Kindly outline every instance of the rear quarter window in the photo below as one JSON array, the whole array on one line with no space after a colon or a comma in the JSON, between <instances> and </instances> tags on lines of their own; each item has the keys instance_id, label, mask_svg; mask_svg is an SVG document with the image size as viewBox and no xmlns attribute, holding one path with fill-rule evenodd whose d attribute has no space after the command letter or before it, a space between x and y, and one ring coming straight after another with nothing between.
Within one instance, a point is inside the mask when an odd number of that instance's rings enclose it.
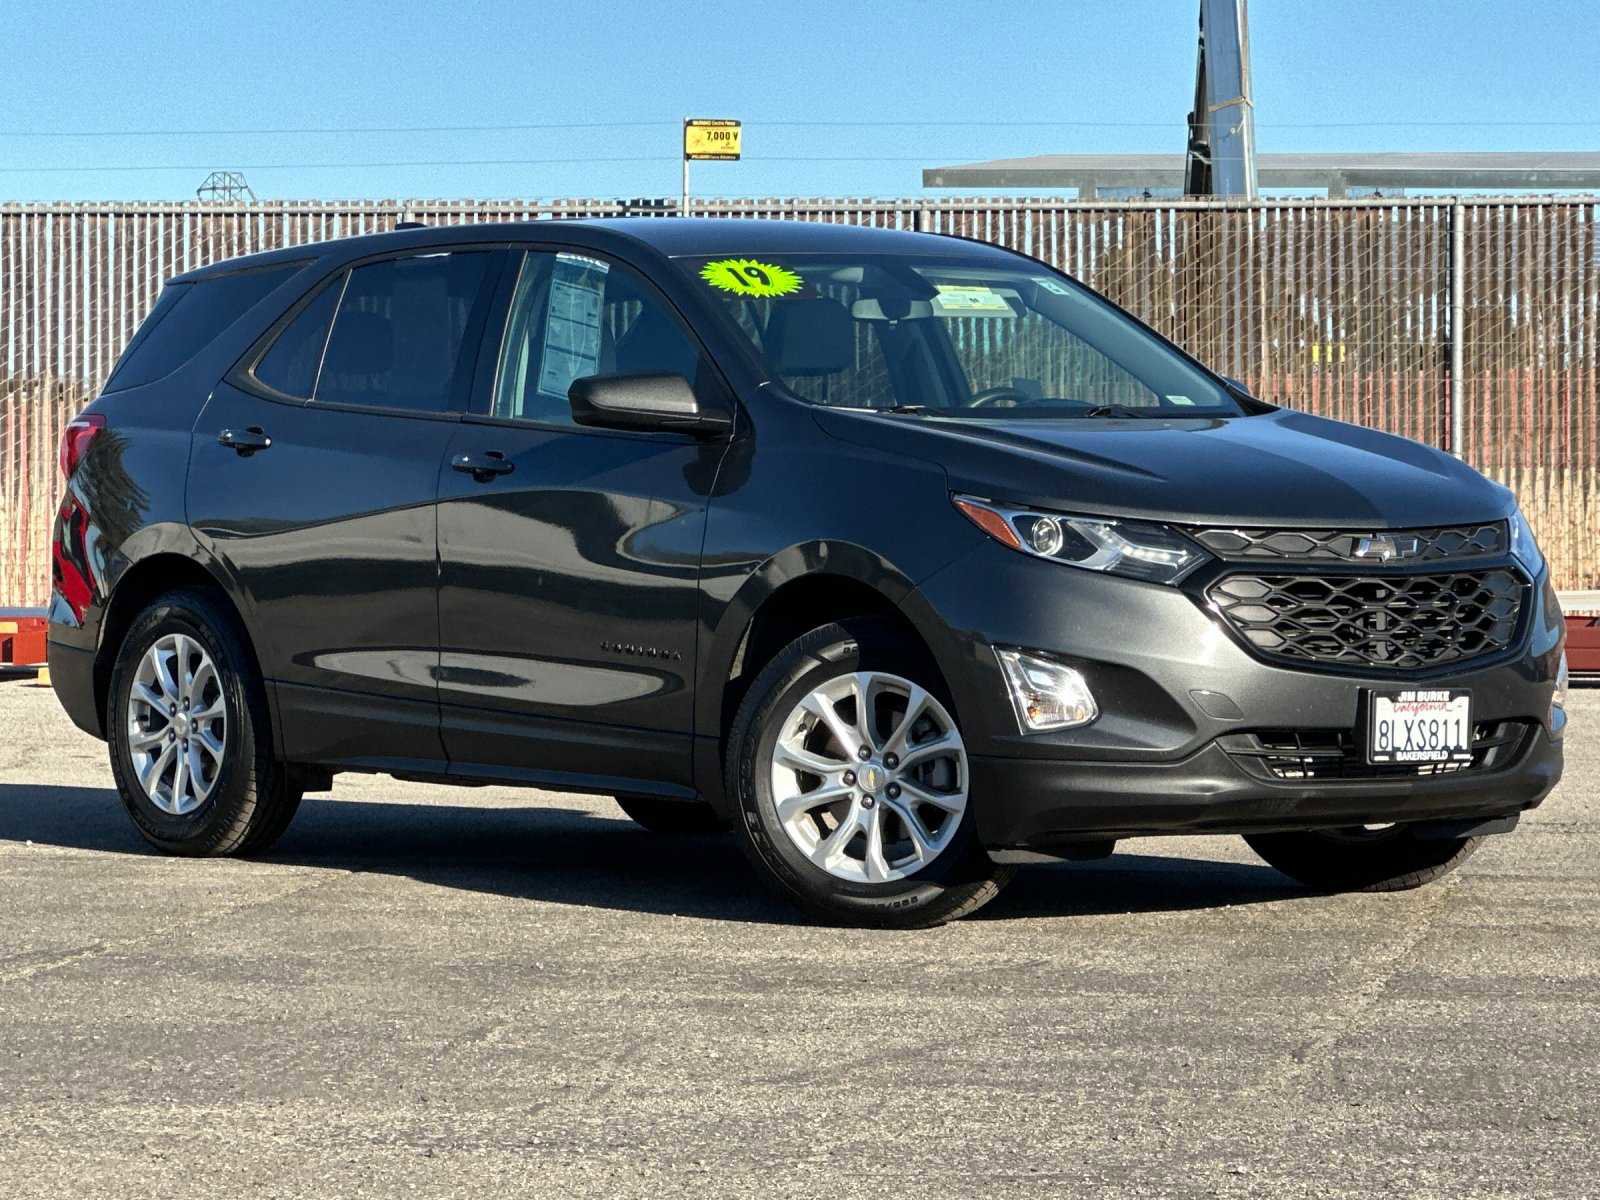
<instances>
[{"instance_id":1,"label":"rear quarter window","mask_svg":"<svg viewBox=\"0 0 1600 1200\"><path fill-rule=\"evenodd\" d=\"M231 324L304 265L297 263L246 271L195 281L169 284L115 366L104 390L108 392L136 387L162 378L186 364Z\"/></svg>"}]
</instances>

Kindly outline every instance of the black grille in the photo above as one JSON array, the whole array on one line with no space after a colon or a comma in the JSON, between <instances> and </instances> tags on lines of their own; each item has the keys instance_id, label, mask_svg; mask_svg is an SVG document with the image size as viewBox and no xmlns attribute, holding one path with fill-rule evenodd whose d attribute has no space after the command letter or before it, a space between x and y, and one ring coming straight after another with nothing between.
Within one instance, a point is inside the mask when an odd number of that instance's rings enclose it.
<instances>
[{"instance_id":1,"label":"black grille","mask_svg":"<svg viewBox=\"0 0 1600 1200\"><path fill-rule=\"evenodd\" d=\"M1500 768L1511 764L1518 756L1528 725L1520 721L1501 721L1475 724L1471 761L1410 764L1368 764L1350 729L1276 729L1226 735L1220 741L1227 752L1257 775L1276 780L1319 780L1424 777Z\"/></svg>"},{"instance_id":2,"label":"black grille","mask_svg":"<svg viewBox=\"0 0 1600 1200\"><path fill-rule=\"evenodd\" d=\"M1355 575L1239 574L1223 577L1208 588L1207 597L1232 628L1264 658L1289 663L1403 671L1423 669L1499 653L1510 647L1516 635L1524 591L1522 580L1508 568L1436 574Z\"/></svg>"},{"instance_id":3,"label":"black grille","mask_svg":"<svg viewBox=\"0 0 1600 1200\"><path fill-rule=\"evenodd\" d=\"M1445 527L1373 531L1213 528L1192 531L1196 540L1221 558L1238 561L1314 562L1332 561L1358 563L1397 562L1433 562L1470 559L1502 554L1506 548L1507 530L1504 522Z\"/></svg>"}]
</instances>

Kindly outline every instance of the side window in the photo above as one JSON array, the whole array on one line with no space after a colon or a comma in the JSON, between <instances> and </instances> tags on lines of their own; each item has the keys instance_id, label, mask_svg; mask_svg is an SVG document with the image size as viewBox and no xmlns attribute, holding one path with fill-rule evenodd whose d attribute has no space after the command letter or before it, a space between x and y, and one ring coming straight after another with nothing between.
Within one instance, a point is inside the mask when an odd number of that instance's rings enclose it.
<instances>
[{"instance_id":1,"label":"side window","mask_svg":"<svg viewBox=\"0 0 1600 1200\"><path fill-rule=\"evenodd\" d=\"M232 323L305 264L298 262L271 267L250 269L166 287L153 310L115 366L104 388L109 392L157 381L187 363Z\"/></svg>"},{"instance_id":2,"label":"side window","mask_svg":"<svg viewBox=\"0 0 1600 1200\"><path fill-rule=\"evenodd\" d=\"M483 285L491 254L475 251L425 254L382 261L355 268L349 274L327 342L313 399L319 403L341 403L441 412L450 409L452 400L467 384L471 342L466 335L482 297Z\"/></svg>"},{"instance_id":3,"label":"side window","mask_svg":"<svg viewBox=\"0 0 1600 1200\"><path fill-rule=\"evenodd\" d=\"M345 276L341 275L323 286L317 294L281 332L252 372L257 380L280 393L299 399L309 399L313 394L334 310L342 293Z\"/></svg>"},{"instance_id":4,"label":"side window","mask_svg":"<svg viewBox=\"0 0 1600 1200\"><path fill-rule=\"evenodd\" d=\"M573 253L528 252L524 257L511 305L491 412L493 416L572 425L568 391L573 380L591 375L678 373L693 382L698 364L698 351L667 308L635 272L620 264Z\"/></svg>"}]
</instances>

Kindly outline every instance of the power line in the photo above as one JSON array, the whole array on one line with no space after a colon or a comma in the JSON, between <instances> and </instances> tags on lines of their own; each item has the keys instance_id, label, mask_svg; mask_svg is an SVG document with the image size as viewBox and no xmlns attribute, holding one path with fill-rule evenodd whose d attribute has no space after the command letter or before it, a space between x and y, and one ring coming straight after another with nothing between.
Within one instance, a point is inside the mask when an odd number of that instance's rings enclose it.
<instances>
[{"instance_id":1,"label":"power line","mask_svg":"<svg viewBox=\"0 0 1600 1200\"><path fill-rule=\"evenodd\" d=\"M426 167L570 165L607 164L675 163L680 160L676 154L647 156L592 156L549 158L402 160L361 162L344 161L241 164L231 169L242 171L409 168ZM136 164L17 166L0 166L0 174L210 171L211 163L201 164ZM925 163L929 156L890 156L872 155L850 156L746 156L741 161L766 163ZM953 158L977 158L985 152L944 155Z\"/></svg>"},{"instance_id":2,"label":"power line","mask_svg":"<svg viewBox=\"0 0 1600 1200\"><path fill-rule=\"evenodd\" d=\"M325 162L242 164L232 168L238 171L305 170L345 168L359 169L464 166L510 166L678 162L678 155L624 157L597 157L589 156L565 158L428 160L414 160L375 162ZM164 164L158 165L128 164L21 167L15 166L0 167L1 174L188 171L209 171L212 164Z\"/></svg>"},{"instance_id":3,"label":"power line","mask_svg":"<svg viewBox=\"0 0 1600 1200\"><path fill-rule=\"evenodd\" d=\"M0 137L40 139L65 138L185 137L227 137L506 132L573 131L676 128L678 121L616 121L440 125L179 129L68 130L0 130ZM851 128L855 129L952 128L1011 129L1039 128L1166 129L1175 127L1174 121L1036 120L846 120L748 120L743 123L750 128ZM1570 120L1404 120L1288 122L1257 122L1257 128L1289 129L1448 128L1473 127L1512 128L1595 128L1600 126L1599 118Z\"/></svg>"},{"instance_id":4,"label":"power line","mask_svg":"<svg viewBox=\"0 0 1600 1200\"><path fill-rule=\"evenodd\" d=\"M524 167L529 166L678 163L679 157L673 153L664 155L459 159L428 159L367 161L283 162L240 164L231 169L238 171L312 170L358 170L457 167ZM903 156L869 155L744 155L743 162L771 164L832 164L841 163L926 164L932 159L980 159L991 151L979 150L965 153L952 152ZM204 172L212 170L212 163L183 164L92 164L24 166L0 166L0 175L154 172Z\"/></svg>"},{"instance_id":5,"label":"power line","mask_svg":"<svg viewBox=\"0 0 1600 1200\"><path fill-rule=\"evenodd\" d=\"M200 136L350 135L360 134L503 132L552 131L676 127L679 121L622 121L614 122L383 126L182 129L76 130L0 130L0 137L33 138L173 137Z\"/></svg>"},{"instance_id":6,"label":"power line","mask_svg":"<svg viewBox=\"0 0 1600 1200\"><path fill-rule=\"evenodd\" d=\"M1182 122L1058 121L954 121L745 121L748 126L773 127L909 128L914 127L945 128L967 127L978 128L1080 127L1085 128L1150 128L1169 129ZM1331 122L1256 122L1258 128L1295 129L1451 127L1600 127L1600 119L1581 120L1399 120Z\"/></svg>"}]
</instances>

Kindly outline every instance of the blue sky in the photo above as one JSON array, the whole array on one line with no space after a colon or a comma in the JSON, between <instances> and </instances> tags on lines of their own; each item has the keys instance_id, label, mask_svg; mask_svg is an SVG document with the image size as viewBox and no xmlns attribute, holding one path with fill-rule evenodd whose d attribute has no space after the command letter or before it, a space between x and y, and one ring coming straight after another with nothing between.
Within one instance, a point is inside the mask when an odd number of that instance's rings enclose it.
<instances>
[{"instance_id":1,"label":"blue sky","mask_svg":"<svg viewBox=\"0 0 1600 1200\"><path fill-rule=\"evenodd\" d=\"M0 200L185 198L210 168L242 167L261 197L537 197L677 194L677 122L687 114L746 121L746 161L695 166L696 195L917 195L922 166L1044 152L1180 152L1193 83L1196 0L766 2L430 3L286 0L270 4L8 0L0 102ZM1594 53L1597 5L1536 0L1254 0L1251 16L1259 149L1268 151L1593 149L1600 140L1600 56ZM131 136L136 132L603 123L619 127L388 133L208 133ZM949 122L930 126L854 123Z\"/></svg>"}]
</instances>

